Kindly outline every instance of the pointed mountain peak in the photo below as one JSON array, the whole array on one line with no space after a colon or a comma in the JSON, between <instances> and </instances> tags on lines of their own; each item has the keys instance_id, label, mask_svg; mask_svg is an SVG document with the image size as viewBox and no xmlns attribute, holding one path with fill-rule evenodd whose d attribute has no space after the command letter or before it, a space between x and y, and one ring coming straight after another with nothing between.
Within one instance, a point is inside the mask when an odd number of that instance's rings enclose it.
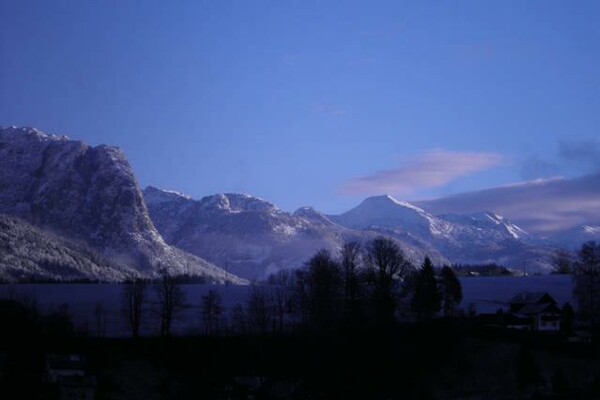
<instances>
[{"instance_id":1,"label":"pointed mountain peak","mask_svg":"<svg viewBox=\"0 0 600 400\"><path fill-rule=\"evenodd\" d=\"M365 199L358 207L368 206L379 207L383 206L388 207L398 208L400 207L409 209L419 213L426 213L423 209L415 206L408 202L395 199L392 195L384 195L372 196Z\"/></svg>"},{"instance_id":2,"label":"pointed mountain peak","mask_svg":"<svg viewBox=\"0 0 600 400\"><path fill-rule=\"evenodd\" d=\"M443 222L438 220L423 210L405 201L399 201L388 195L370 197L366 199L356 207L341 215L331 218L336 222L350 228L356 228L363 229L371 227L383 227L395 229L400 228L406 231L415 231L422 232L426 234L437 234L445 229Z\"/></svg>"}]
</instances>

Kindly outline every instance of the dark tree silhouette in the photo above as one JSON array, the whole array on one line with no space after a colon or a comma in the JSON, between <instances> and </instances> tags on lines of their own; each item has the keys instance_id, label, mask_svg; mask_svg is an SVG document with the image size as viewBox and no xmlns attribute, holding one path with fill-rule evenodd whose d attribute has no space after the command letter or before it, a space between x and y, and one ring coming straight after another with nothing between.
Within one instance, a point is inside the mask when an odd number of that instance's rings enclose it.
<instances>
[{"instance_id":1,"label":"dark tree silhouette","mask_svg":"<svg viewBox=\"0 0 600 400\"><path fill-rule=\"evenodd\" d=\"M575 317L574 308L568 302L563 305L562 309L561 324L561 329L564 333L568 335L572 333L573 329L573 324Z\"/></svg>"},{"instance_id":2,"label":"dark tree silhouette","mask_svg":"<svg viewBox=\"0 0 600 400\"><path fill-rule=\"evenodd\" d=\"M397 243L391 239L383 237L378 237L371 242L368 246L365 258L370 270L373 287L372 296L375 316L378 322L386 324L393 322L396 306L396 298L398 294L398 282L403 279L411 267Z\"/></svg>"},{"instance_id":3,"label":"dark tree silhouette","mask_svg":"<svg viewBox=\"0 0 600 400\"><path fill-rule=\"evenodd\" d=\"M429 317L438 312L441 307L441 299L433 265L429 257L425 257L424 261L416 277L414 294L411 305L413 311L417 313L421 317Z\"/></svg>"},{"instance_id":4,"label":"dark tree silhouette","mask_svg":"<svg viewBox=\"0 0 600 400\"><path fill-rule=\"evenodd\" d=\"M286 269L269 276L268 282L270 285L270 294L271 300L274 310L274 329L280 332L284 332L285 316L292 310L292 293L294 285L294 272Z\"/></svg>"},{"instance_id":5,"label":"dark tree silhouette","mask_svg":"<svg viewBox=\"0 0 600 400\"><path fill-rule=\"evenodd\" d=\"M269 297L264 289L253 284L248 300L246 313L248 322L248 328L255 333L263 335L267 333L272 319L272 308L269 299Z\"/></svg>"},{"instance_id":6,"label":"dark tree silhouette","mask_svg":"<svg viewBox=\"0 0 600 400\"><path fill-rule=\"evenodd\" d=\"M171 335L172 324L175 318L179 316L185 307L186 295L176 278L165 268L160 268L159 273L160 279L158 283L155 287L157 298L157 302L155 312L159 317L160 321L160 336L167 337Z\"/></svg>"},{"instance_id":7,"label":"dark tree silhouette","mask_svg":"<svg viewBox=\"0 0 600 400\"><path fill-rule=\"evenodd\" d=\"M447 266L444 266L441 271L441 293L444 316L448 317L453 315L457 305L461 302L463 297L461 284L451 267Z\"/></svg>"},{"instance_id":8,"label":"dark tree silhouette","mask_svg":"<svg viewBox=\"0 0 600 400\"><path fill-rule=\"evenodd\" d=\"M568 251L560 249L555 252L555 253L552 259L553 267L552 274L571 274L573 271L573 265L572 254Z\"/></svg>"},{"instance_id":9,"label":"dark tree silhouette","mask_svg":"<svg viewBox=\"0 0 600 400\"><path fill-rule=\"evenodd\" d=\"M590 320L595 328L600 308L600 301L599 296L600 292L600 246L593 240L582 245L578 253L578 260L575 262L573 271L574 287L574 294L578 303L579 311L583 318Z\"/></svg>"},{"instance_id":10,"label":"dark tree silhouette","mask_svg":"<svg viewBox=\"0 0 600 400\"><path fill-rule=\"evenodd\" d=\"M320 250L308 261L307 265L308 269L306 279L308 298L309 313L312 326L321 329L329 327L339 319L339 313L341 304L342 286L342 277L341 270L338 264L326 250Z\"/></svg>"},{"instance_id":11,"label":"dark tree silhouette","mask_svg":"<svg viewBox=\"0 0 600 400\"><path fill-rule=\"evenodd\" d=\"M135 279L134 280L130 280L125 283L123 289L123 297L124 311L129 329L134 338L139 338L143 315L143 308L146 301L146 284L143 280Z\"/></svg>"},{"instance_id":12,"label":"dark tree silhouette","mask_svg":"<svg viewBox=\"0 0 600 400\"><path fill-rule=\"evenodd\" d=\"M106 310L104 306L101 302L95 304L93 312L96 326L96 336L100 337L104 337L106 333Z\"/></svg>"},{"instance_id":13,"label":"dark tree silhouette","mask_svg":"<svg viewBox=\"0 0 600 400\"><path fill-rule=\"evenodd\" d=\"M359 309L359 305L361 298L361 288L359 272L360 262L360 245L356 242L348 242L343 245L340 255L340 264L343 272L344 302L344 308L347 319L352 320L356 319Z\"/></svg>"},{"instance_id":14,"label":"dark tree silhouette","mask_svg":"<svg viewBox=\"0 0 600 400\"><path fill-rule=\"evenodd\" d=\"M232 331L237 334L242 335L247 333L247 320L246 313L243 306L238 303L231 310L230 315L231 327Z\"/></svg>"},{"instance_id":15,"label":"dark tree silhouette","mask_svg":"<svg viewBox=\"0 0 600 400\"><path fill-rule=\"evenodd\" d=\"M207 294L201 297L202 305L201 303L203 323L206 335L216 335L219 333L223 310L222 301L221 297L217 291L211 289Z\"/></svg>"}]
</instances>

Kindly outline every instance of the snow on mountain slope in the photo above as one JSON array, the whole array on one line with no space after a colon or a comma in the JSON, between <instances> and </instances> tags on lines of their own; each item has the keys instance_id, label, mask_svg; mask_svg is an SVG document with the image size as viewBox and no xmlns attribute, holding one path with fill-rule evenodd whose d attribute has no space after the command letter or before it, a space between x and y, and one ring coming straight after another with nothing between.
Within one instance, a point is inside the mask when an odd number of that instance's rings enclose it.
<instances>
[{"instance_id":1,"label":"snow on mountain slope","mask_svg":"<svg viewBox=\"0 0 600 400\"><path fill-rule=\"evenodd\" d=\"M358 206L345 213L338 216L329 216L332 220L337 222L342 225L352 228L363 229L374 227L389 228L399 228L407 232L418 234L422 236L437 236L442 235L448 232L450 228L449 224L428 214L423 210L408 203L399 201L388 195L376 196L367 198Z\"/></svg>"},{"instance_id":2,"label":"snow on mountain slope","mask_svg":"<svg viewBox=\"0 0 600 400\"><path fill-rule=\"evenodd\" d=\"M166 244L150 220L139 186L124 155L118 148L103 145L92 147L82 142L47 134L32 128L0 128L0 213L15 215L41 227L49 228L62 235L85 242L105 255L121 264L126 264L145 274L154 274L160 265L169 266L174 272L205 276L209 279L219 281L238 281L236 277L195 256L185 253Z\"/></svg>"},{"instance_id":3,"label":"snow on mountain slope","mask_svg":"<svg viewBox=\"0 0 600 400\"><path fill-rule=\"evenodd\" d=\"M332 220L349 227L389 234L394 236L409 235L422 242L427 243L436 249L453 263L499 263L509 267L520 267L525 259L530 261L530 270L546 270L550 268L551 250L547 248L528 244L521 240L528 233L502 217L489 212L466 215L451 215L433 216L422 209L405 202L398 201L390 196L376 196L368 198L352 210L338 216L329 216Z\"/></svg>"},{"instance_id":4,"label":"snow on mountain slope","mask_svg":"<svg viewBox=\"0 0 600 400\"><path fill-rule=\"evenodd\" d=\"M260 279L281 269L301 267L318 249L324 248L336 253L345 241L354 241L364 243L377 237L377 232L359 231L347 228L333 222L328 217L309 207L303 207L291 214L282 211L269 202L244 194L219 194L194 200L148 186L144 192L151 218L168 243L200 256L225 267L229 271L243 277ZM423 247L412 239L408 240L399 237L397 241L411 260L420 263L425 254ZM440 262L447 261L431 248L430 256Z\"/></svg>"},{"instance_id":5,"label":"snow on mountain slope","mask_svg":"<svg viewBox=\"0 0 600 400\"><path fill-rule=\"evenodd\" d=\"M600 244L600 225L583 225L555 233L551 235L547 236L542 239L543 241L568 250L575 251L579 250L583 244L589 241L595 241Z\"/></svg>"},{"instance_id":6,"label":"snow on mountain slope","mask_svg":"<svg viewBox=\"0 0 600 400\"><path fill-rule=\"evenodd\" d=\"M6 282L41 280L58 280L65 281L85 279L111 282L116 281L121 281L131 276L135 276L136 272L122 265L116 264L82 243L77 243L38 228L18 218L0 214L0 280Z\"/></svg>"},{"instance_id":7,"label":"snow on mountain slope","mask_svg":"<svg viewBox=\"0 0 600 400\"><path fill-rule=\"evenodd\" d=\"M462 215L450 214L438 216L438 218L457 224L465 225L477 230L488 230L495 231L504 237L507 235L515 239L527 238L529 234L518 226L507 220L507 219L492 212L480 212L478 213Z\"/></svg>"}]
</instances>

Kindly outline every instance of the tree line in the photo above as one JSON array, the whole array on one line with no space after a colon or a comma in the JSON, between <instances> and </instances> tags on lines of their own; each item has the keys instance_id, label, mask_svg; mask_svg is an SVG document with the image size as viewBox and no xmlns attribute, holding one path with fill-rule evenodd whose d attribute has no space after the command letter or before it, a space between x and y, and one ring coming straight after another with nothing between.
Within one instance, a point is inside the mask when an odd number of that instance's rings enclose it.
<instances>
[{"instance_id":1,"label":"tree line","mask_svg":"<svg viewBox=\"0 0 600 400\"><path fill-rule=\"evenodd\" d=\"M237 304L227 312L218 291L211 290L201 298L200 313L204 334L214 335L226 332L241 334L261 334L290 332L295 330L325 332L341 330L389 327L401 319L410 320L426 320L439 313L449 317L457 314L457 307L462 299L462 291L460 283L451 267L445 266L436 270L427 256L419 267L412 265L395 241L384 237L379 237L363 246L356 242L345 243L338 254L332 254L326 250L319 250L307 261L304 267L296 270L283 270L270 276L264 284L253 284L244 304ZM169 336L172 332L173 321L186 309L186 296L179 282L163 268L160 272L160 279L153 286L155 300L148 311L158 317L161 336ZM124 309L131 335L135 337L139 336L148 296L147 284L141 281L132 281L124 284L123 297Z\"/></svg>"}]
</instances>

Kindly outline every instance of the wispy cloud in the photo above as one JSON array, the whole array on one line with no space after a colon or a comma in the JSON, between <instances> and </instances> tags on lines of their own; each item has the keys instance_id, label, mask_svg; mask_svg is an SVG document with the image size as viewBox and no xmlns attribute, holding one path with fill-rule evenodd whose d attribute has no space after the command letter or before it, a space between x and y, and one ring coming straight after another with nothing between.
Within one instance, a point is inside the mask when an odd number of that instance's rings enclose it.
<instances>
[{"instance_id":1,"label":"wispy cloud","mask_svg":"<svg viewBox=\"0 0 600 400\"><path fill-rule=\"evenodd\" d=\"M415 202L415 204L434 214L457 213L470 213L478 211L493 211L507 217L531 233L549 233L586 224L595 224L600 223L600 174L593 174L573 179L558 178L498 187L480 191L464 193L435 200Z\"/></svg>"},{"instance_id":2,"label":"wispy cloud","mask_svg":"<svg viewBox=\"0 0 600 400\"><path fill-rule=\"evenodd\" d=\"M427 152L404 163L397 168L375 172L376 173L353 179L344 185L341 190L341 194L352 195L368 195L385 193L399 195L406 195L414 193L418 190L442 186L459 178L500 165L505 160L501 155L494 153L452 152L438 149Z\"/></svg>"}]
</instances>

